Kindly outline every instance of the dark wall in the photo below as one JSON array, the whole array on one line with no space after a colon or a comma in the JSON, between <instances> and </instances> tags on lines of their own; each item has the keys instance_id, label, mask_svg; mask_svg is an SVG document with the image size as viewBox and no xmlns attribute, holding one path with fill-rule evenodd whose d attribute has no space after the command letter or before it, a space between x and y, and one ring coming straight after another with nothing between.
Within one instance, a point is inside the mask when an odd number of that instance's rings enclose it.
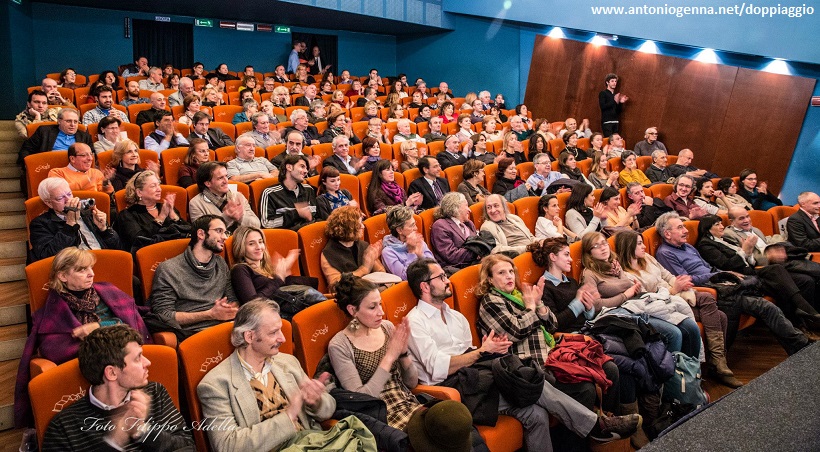
<instances>
[{"instance_id":1,"label":"dark wall","mask_svg":"<svg viewBox=\"0 0 820 452\"><path fill-rule=\"evenodd\" d=\"M745 167L757 168L761 179L768 180L772 188L779 191L785 178L815 83L814 79L774 74L731 66L710 64L679 58L538 36L533 51L525 101L536 116L558 121L568 117L589 118L592 130L601 130L598 94L604 87L604 75L615 71L621 78L619 90L630 97L621 115L621 129L629 147L642 140L646 127L659 127L661 139L673 155L685 147L695 151L695 164L723 175L736 175Z\"/></svg>"}]
</instances>

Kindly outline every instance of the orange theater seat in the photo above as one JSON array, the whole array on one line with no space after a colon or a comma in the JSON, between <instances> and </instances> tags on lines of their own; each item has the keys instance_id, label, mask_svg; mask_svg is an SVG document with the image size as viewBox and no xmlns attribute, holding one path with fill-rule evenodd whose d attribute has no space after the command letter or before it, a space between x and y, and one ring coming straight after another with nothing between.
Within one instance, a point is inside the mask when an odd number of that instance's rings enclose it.
<instances>
[{"instance_id":1,"label":"orange theater seat","mask_svg":"<svg viewBox=\"0 0 820 452\"><path fill-rule=\"evenodd\" d=\"M321 254L327 242L327 238L324 233L326 222L322 221L304 226L298 230L299 240L300 258L302 263L302 267L308 276L316 277L318 280L318 290L323 293L327 293L328 289L327 283L321 268Z\"/></svg>"}]
</instances>

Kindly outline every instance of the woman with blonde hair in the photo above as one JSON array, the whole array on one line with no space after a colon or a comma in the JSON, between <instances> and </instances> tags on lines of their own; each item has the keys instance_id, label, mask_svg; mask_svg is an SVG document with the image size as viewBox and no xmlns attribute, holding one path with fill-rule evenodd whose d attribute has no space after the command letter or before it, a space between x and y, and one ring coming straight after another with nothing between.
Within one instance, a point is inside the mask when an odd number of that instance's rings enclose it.
<instances>
[{"instance_id":1,"label":"woman with blonde hair","mask_svg":"<svg viewBox=\"0 0 820 452\"><path fill-rule=\"evenodd\" d=\"M192 138L189 147L178 172L178 179L177 184L184 188L196 183L196 173L200 165L210 160L210 152L207 140L200 138Z\"/></svg>"},{"instance_id":2,"label":"woman with blonde hair","mask_svg":"<svg viewBox=\"0 0 820 452\"><path fill-rule=\"evenodd\" d=\"M134 175L147 169L159 174L159 165L155 162L151 160L146 161L144 168L140 166L140 157L138 145L129 139L125 139L117 143L112 152L112 158L104 172L106 173L106 177L111 183L115 191L122 190Z\"/></svg>"},{"instance_id":3,"label":"woman with blonde hair","mask_svg":"<svg viewBox=\"0 0 820 452\"><path fill-rule=\"evenodd\" d=\"M592 163L589 174L588 179L595 189L602 189L608 187L619 189L618 179L620 174L616 171L609 172L607 169L608 160L602 151L595 151L592 155Z\"/></svg>"},{"instance_id":4,"label":"woman with blonde hair","mask_svg":"<svg viewBox=\"0 0 820 452\"><path fill-rule=\"evenodd\" d=\"M128 207L119 213L115 222L114 227L120 236L124 251L135 252L139 247L164 241L174 237L170 229L180 232L186 229L190 230L190 224L181 218L179 212L173 207L177 196L173 193L168 193L162 200L162 190L159 179L154 171L146 170L133 176L128 182L125 189L125 197Z\"/></svg>"}]
</instances>

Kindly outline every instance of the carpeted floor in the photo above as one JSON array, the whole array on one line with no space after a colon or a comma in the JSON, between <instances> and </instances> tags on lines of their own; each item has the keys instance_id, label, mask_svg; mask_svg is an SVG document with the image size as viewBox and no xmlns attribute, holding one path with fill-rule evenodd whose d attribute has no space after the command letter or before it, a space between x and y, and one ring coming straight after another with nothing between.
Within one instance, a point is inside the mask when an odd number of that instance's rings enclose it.
<instances>
[{"instance_id":1,"label":"carpeted floor","mask_svg":"<svg viewBox=\"0 0 820 452\"><path fill-rule=\"evenodd\" d=\"M712 451L729 452L776 451L813 452L820 451L820 343L816 343L796 354L743 387L721 398L702 412L641 450L649 452L656 451Z\"/></svg>"}]
</instances>

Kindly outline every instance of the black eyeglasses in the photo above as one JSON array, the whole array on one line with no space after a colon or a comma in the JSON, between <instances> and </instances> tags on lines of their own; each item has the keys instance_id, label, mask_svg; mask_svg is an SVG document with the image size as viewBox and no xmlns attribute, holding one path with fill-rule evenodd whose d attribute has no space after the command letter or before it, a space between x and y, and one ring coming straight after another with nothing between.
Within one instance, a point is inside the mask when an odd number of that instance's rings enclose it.
<instances>
[{"instance_id":1,"label":"black eyeglasses","mask_svg":"<svg viewBox=\"0 0 820 452\"><path fill-rule=\"evenodd\" d=\"M429 283L436 279L438 279L442 282L444 282L446 278L446 273L442 273L440 274L423 281Z\"/></svg>"}]
</instances>

